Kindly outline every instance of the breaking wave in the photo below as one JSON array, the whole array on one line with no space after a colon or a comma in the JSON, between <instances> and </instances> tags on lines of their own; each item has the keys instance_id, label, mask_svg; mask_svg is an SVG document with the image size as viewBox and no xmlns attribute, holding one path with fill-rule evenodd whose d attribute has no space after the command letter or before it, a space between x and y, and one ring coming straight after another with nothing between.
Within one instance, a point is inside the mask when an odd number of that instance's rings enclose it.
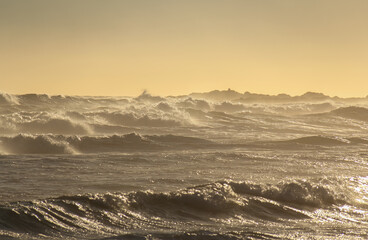
<instances>
[{"instance_id":1,"label":"breaking wave","mask_svg":"<svg viewBox=\"0 0 368 240\"><path fill-rule=\"evenodd\" d=\"M343 204L347 202L346 196L336 193L332 189L328 188L328 184L318 183L313 183L303 180L298 181L288 182L282 182L276 185L262 185L250 183L238 182L229 182L229 184L232 188L237 194L244 194L261 197L284 203L293 205L294 206L298 206L298 208L308 207L319 208L327 207L336 204Z\"/></svg>"},{"instance_id":2,"label":"breaking wave","mask_svg":"<svg viewBox=\"0 0 368 240\"><path fill-rule=\"evenodd\" d=\"M19 101L18 97L14 95L1 92L0 93L0 105L5 104L12 104L19 105Z\"/></svg>"},{"instance_id":3,"label":"breaking wave","mask_svg":"<svg viewBox=\"0 0 368 240\"><path fill-rule=\"evenodd\" d=\"M333 130L339 131L342 127L353 132L357 132L367 128L354 121L346 121L346 119L353 119L368 122L368 109L363 107L367 99L349 99L331 98L322 94L310 93L297 97L283 95L271 96L246 93L242 94L229 89L229 91L214 91L209 93L170 97L153 96L146 92L137 97L104 97L52 96L44 94L31 94L15 95L0 93L0 135L19 134L55 134L88 136L119 134L125 134L133 131L143 134L180 134L190 136L200 136L204 133L209 139L220 136L232 142L232 133L239 132L256 140L269 139L276 139L279 131L285 129L292 134L298 132L305 135L332 134ZM324 133L327 125L331 128L336 127L328 133ZM345 107L355 103L359 104L359 107L355 106ZM316 117L305 116L305 114L315 114ZM303 118L298 118L301 114Z\"/></svg>"},{"instance_id":4,"label":"breaking wave","mask_svg":"<svg viewBox=\"0 0 368 240\"><path fill-rule=\"evenodd\" d=\"M51 136L44 135L36 136L25 135L21 134L23 135L18 135L14 137L4 137L0 138L0 145L7 153L16 154L60 154L73 153L75 152L71 147L69 143L63 140L59 140Z\"/></svg>"},{"instance_id":5,"label":"breaking wave","mask_svg":"<svg viewBox=\"0 0 368 240\"><path fill-rule=\"evenodd\" d=\"M157 193L150 191L142 191L126 193L86 194L85 195L65 196L40 200L8 203L0 206L0 230L24 233L46 234L56 232L70 232L87 231L92 233L96 231L105 233L117 232L116 229L125 230L140 228L172 229L177 230L188 225L192 221L212 222L217 220L242 217L251 220L261 219L267 221L279 221L283 219L297 219L310 217L310 211L317 208L326 208L347 203L346 197L333 191L322 183L313 183L306 181L281 182L275 185L263 185L246 182L221 181L166 193ZM170 222L179 222L185 223L171 225Z\"/></svg>"},{"instance_id":6,"label":"breaking wave","mask_svg":"<svg viewBox=\"0 0 368 240\"><path fill-rule=\"evenodd\" d=\"M135 100L140 101L146 101L150 102L157 103L161 101L164 101L165 99L161 97L157 96L153 96L150 94L145 90L144 91L139 96L135 98Z\"/></svg>"}]
</instances>

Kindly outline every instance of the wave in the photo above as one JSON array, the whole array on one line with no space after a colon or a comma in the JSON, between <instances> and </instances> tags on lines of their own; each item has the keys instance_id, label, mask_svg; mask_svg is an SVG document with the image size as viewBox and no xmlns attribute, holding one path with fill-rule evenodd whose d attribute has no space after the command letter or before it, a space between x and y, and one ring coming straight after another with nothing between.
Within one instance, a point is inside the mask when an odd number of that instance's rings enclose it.
<instances>
[{"instance_id":1,"label":"wave","mask_svg":"<svg viewBox=\"0 0 368 240\"><path fill-rule=\"evenodd\" d=\"M10 104L19 105L19 101L18 97L14 95L1 92L0 93L0 105L5 104Z\"/></svg>"},{"instance_id":2,"label":"wave","mask_svg":"<svg viewBox=\"0 0 368 240\"><path fill-rule=\"evenodd\" d=\"M254 142L250 142L242 144L232 143L234 144L218 143L201 138L173 135L169 134L165 135L142 135L135 133L131 133L123 135L97 136L77 136L55 135L50 134L46 135L34 135L20 134L14 137L8 136L0 137L0 147L2 151L11 154L66 154L89 153L118 152L157 151L188 150L206 149L208 150L215 149L250 148L254 147L279 148L295 148L314 147L349 146L355 144L368 144L368 140L364 138L339 138L319 136L310 136L284 141ZM131 129L118 129L114 128L110 130L115 132L119 131L126 132Z\"/></svg>"},{"instance_id":3,"label":"wave","mask_svg":"<svg viewBox=\"0 0 368 240\"><path fill-rule=\"evenodd\" d=\"M320 208L324 208L336 204L343 204L347 203L346 196L337 193L328 187L328 185L322 182L316 183L312 183L305 180L298 180L300 181L286 182L282 182L275 185L263 185L241 182L227 182L237 194L246 194L254 196L258 196L280 202L290 204L299 208L307 207Z\"/></svg>"},{"instance_id":4,"label":"wave","mask_svg":"<svg viewBox=\"0 0 368 240\"><path fill-rule=\"evenodd\" d=\"M209 138L215 138L230 142L239 140L232 137L234 133L241 133L241 138L264 139L279 139L278 133L291 133L311 135L324 134L331 134L335 131L339 135L343 136L345 128L350 133L358 136L359 131L367 127L356 121L346 121L345 118L361 120L368 122L368 109L360 107L335 108L346 104L329 99L324 101L282 103L270 104L260 102L252 103L229 99L225 96L248 96L250 94L241 94L228 91L225 92L214 92L213 94L226 97L213 100L195 99L194 96L162 97L153 96L145 92L136 98L120 97L101 97L51 96L43 94L28 94L20 95L0 94L0 135L19 134L55 134L88 136L119 134L126 134L133 131L146 134L177 134L199 136L203 133ZM302 99L325 99L324 95L310 93L305 95ZM301 114L321 113L315 117L305 116L297 116ZM277 97L285 99L289 97L282 95Z\"/></svg>"},{"instance_id":5,"label":"wave","mask_svg":"<svg viewBox=\"0 0 368 240\"><path fill-rule=\"evenodd\" d=\"M25 94L21 95L15 95L19 101L19 105L25 109L23 110L36 110L40 109L55 110L55 108L60 111L60 107L68 109L75 109L94 108L100 106L117 106L126 104L130 103L128 99L124 97L97 97L89 96L91 97L73 96L56 95L38 94Z\"/></svg>"},{"instance_id":6,"label":"wave","mask_svg":"<svg viewBox=\"0 0 368 240\"><path fill-rule=\"evenodd\" d=\"M0 137L0 145L5 152L13 154L60 154L75 153L75 151L69 144L69 143L63 140L57 139L53 136L49 136L45 135L35 136L25 135L21 134L14 137Z\"/></svg>"},{"instance_id":7,"label":"wave","mask_svg":"<svg viewBox=\"0 0 368 240\"><path fill-rule=\"evenodd\" d=\"M31 134L52 134L75 135L109 134L114 133L120 134L139 130L139 128L171 128L178 127L189 124L188 117L181 117L177 114L157 115L150 117L144 114L138 115L134 113L112 112L103 111L91 112L86 112L68 111L64 112L36 111L21 111L16 113L0 114L0 129L4 129L0 134L22 133Z\"/></svg>"},{"instance_id":8,"label":"wave","mask_svg":"<svg viewBox=\"0 0 368 240\"><path fill-rule=\"evenodd\" d=\"M366 138L352 137L353 138L348 138L348 141L352 142L350 143L361 144L368 144L368 139Z\"/></svg>"},{"instance_id":9,"label":"wave","mask_svg":"<svg viewBox=\"0 0 368 240\"><path fill-rule=\"evenodd\" d=\"M158 96L153 96L150 94L145 90L144 92L137 97L136 96L135 100L140 101L144 101L156 103L160 102L166 99L163 98Z\"/></svg>"},{"instance_id":10,"label":"wave","mask_svg":"<svg viewBox=\"0 0 368 240\"><path fill-rule=\"evenodd\" d=\"M211 109L211 106L207 101L198 99L193 99L189 97L184 100L177 103L177 106L183 108L199 110L203 111L207 111Z\"/></svg>"},{"instance_id":11,"label":"wave","mask_svg":"<svg viewBox=\"0 0 368 240\"><path fill-rule=\"evenodd\" d=\"M74 122L68 119L53 118L46 120L36 120L19 124L18 123L18 128L22 133L41 134L56 134L77 135L85 135L91 133L91 129L86 124L82 124Z\"/></svg>"},{"instance_id":12,"label":"wave","mask_svg":"<svg viewBox=\"0 0 368 240\"><path fill-rule=\"evenodd\" d=\"M167 103L165 102L160 102L160 103L156 105L156 108L162 111L166 112L170 112L174 110L174 108Z\"/></svg>"},{"instance_id":13,"label":"wave","mask_svg":"<svg viewBox=\"0 0 368 240\"><path fill-rule=\"evenodd\" d=\"M228 106L220 106L224 103L232 103L236 105L241 103L249 105L255 103L275 104L286 103L321 103L325 102L346 103L365 103L368 98L348 98L330 97L321 93L308 92L300 96L292 96L285 94L271 95L250 93L248 92L240 93L230 89L226 91L221 91L217 90L203 93L194 93L187 95L172 97L153 96L146 91L137 97L95 97L91 96L87 97L75 96L52 95L42 94L30 94L16 95L0 92L0 104L4 103L9 104L25 105L29 106L34 105L53 105L57 104L68 105L87 105L91 106L102 105L112 105L116 106L130 104L155 104L171 102L180 107L197 109L202 110L209 110L212 108L211 104L217 104L219 108ZM238 108L242 108L239 104Z\"/></svg>"},{"instance_id":14,"label":"wave","mask_svg":"<svg viewBox=\"0 0 368 240\"><path fill-rule=\"evenodd\" d=\"M193 93L189 94L190 97L200 99L207 99L213 101L236 101L244 103L281 103L304 102L322 102L328 100L342 102L365 102L367 99L367 97L363 98L349 98L331 97L326 95L322 93L311 92L307 92L302 95L298 96L291 96L287 94L270 95L253 93L248 92L240 93L233 90L230 89L226 90L216 90L208 92L198 93Z\"/></svg>"},{"instance_id":15,"label":"wave","mask_svg":"<svg viewBox=\"0 0 368 240\"><path fill-rule=\"evenodd\" d=\"M24 95L19 95L19 97L23 103L35 102L39 102L48 101L52 98L49 95L45 94L22 94Z\"/></svg>"},{"instance_id":16,"label":"wave","mask_svg":"<svg viewBox=\"0 0 368 240\"><path fill-rule=\"evenodd\" d=\"M86 116L85 116L82 114L78 112L74 111L68 111L64 114L68 117L74 120L81 121L85 121L87 120Z\"/></svg>"},{"instance_id":17,"label":"wave","mask_svg":"<svg viewBox=\"0 0 368 240\"><path fill-rule=\"evenodd\" d=\"M65 140L74 147L78 152L85 153L108 152L122 152L141 151L145 151L164 150L165 146L159 144L145 137L134 133L123 135L122 136L116 135L105 137L92 137L88 136L80 137L69 137Z\"/></svg>"},{"instance_id":18,"label":"wave","mask_svg":"<svg viewBox=\"0 0 368 240\"><path fill-rule=\"evenodd\" d=\"M325 186L322 182L314 183L304 180L265 185L247 182L221 181L170 192L157 193L150 191L142 191L126 193L85 194L83 195L65 196L40 200L7 203L0 206L0 230L24 233L41 233L45 234L65 232L76 232L80 231L93 233L97 232L107 233L116 232L116 229L130 230L138 228L143 229L149 229L153 227L157 229L185 230L189 223L200 221L209 223L217 220L242 217L250 220L279 221L283 219L291 219L310 218L309 213L318 208L328 208L334 205L346 204L348 199ZM185 224L170 224L174 222L185 222Z\"/></svg>"},{"instance_id":19,"label":"wave","mask_svg":"<svg viewBox=\"0 0 368 240\"><path fill-rule=\"evenodd\" d=\"M57 95L39 94L32 93L28 94L18 95L17 96L19 100L20 104L29 106L32 105L44 104L49 105L62 104L64 105L72 103L73 104L80 102L87 102L85 98L84 97L72 96Z\"/></svg>"},{"instance_id":20,"label":"wave","mask_svg":"<svg viewBox=\"0 0 368 240\"><path fill-rule=\"evenodd\" d=\"M112 135L127 134L133 132L139 132L140 129L135 127L130 127L120 126L105 124L90 124L90 126L95 134L106 135Z\"/></svg>"},{"instance_id":21,"label":"wave","mask_svg":"<svg viewBox=\"0 0 368 240\"><path fill-rule=\"evenodd\" d=\"M328 102L323 102L319 103L299 103L285 104L263 105L261 109L262 110L266 112L278 114L294 115L313 114L323 113L327 111L332 111L330 110L335 109L335 107L332 103Z\"/></svg>"},{"instance_id":22,"label":"wave","mask_svg":"<svg viewBox=\"0 0 368 240\"><path fill-rule=\"evenodd\" d=\"M0 137L0 145L5 152L12 154L59 154L82 153L115 152L149 151L162 150L169 150L192 149L214 147L220 146L219 145L207 140L198 138L172 135L150 135L144 136L134 133L123 135L104 136L100 137L96 136L74 136L52 135L31 135L21 134L14 137Z\"/></svg>"},{"instance_id":23,"label":"wave","mask_svg":"<svg viewBox=\"0 0 368 240\"><path fill-rule=\"evenodd\" d=\"M342 117L352 119L368 122L368 109L363 107L351 106L349 107L342 107L332 111L329 113L331 114Z\"/></svg>"},{"instance_id":24,"label":"wave","mask_svg":"<svg viewBox=\"0 0 368 240\"><path fill-rule=\"evenodd\" d=\"M108 112L99 112L97 113L93 113L94 115L99 116L107 120L109 123L114 124L125 126L129 126L160 127L170 127L181 126L181 123L178 121L170 119L158 118L152 118L146 115L142 116L136 116L138 115L132 113Z\"/></svg>"},{"instance_id":25,"label":"wave","mask_svg":"<svg viewBox=\"0 0 368 240\"><path fill-rule=\"evenodd\" d=\"M201 230L197 231L190 231L182 233L172 232L155 232L147 234L145 233L132 233L126 234L110 237L103 238L100 240L144 240L148 239L167 240L171 239L180 240L205 240L209 239L214 240L233 240L256 239L276 239L280 240L281 238L275 235L267 233L262 233L255 231L223 231L219 232L215 230L210 231L208 230Z\"/></svg>"},{"instance_id":26,"label":"wave","mask_svg":"<svg viewBox=\"0 0 368 240\"><path fill-rule=\"evenodd\" d=\"M241 104L234 104L230 102L222 102L221 104L217 105L215 105L215 109L216 111L227 112L237 112L245 110L245 106Z\"/></svg>"},{"instance_id":27,"label":"wave","mask_svg":"<svg viewBox=\"0 0 368 240\"><path fill-rule=\"evenodd\" d=\"M316 145L328 146L341 145L345 145L351 143L348 139L332 137L324 136L306 136L308 137L304 137L286 141L284 142L289 143L295 143L299 144Z\"/></svg>"},{"instance_id":28,"label":"wave","mask_svg":"<svg viewBox=\"0 0 368 240\"><path fill-rule=\"evenodd\" d=\"M349 147L361 145L368 145L368 139L364 137L354 137L348 138L333 136L307 136L305 137L298 138L287 140L262 141L254 142L249 142L242 144L234 144L231 146L237 146L240 148L250 148L254 147L259 148L282 149L291 149L295 150L306 149L318 149L338 147ZM228 145L229 147L232 145Z\"/></svg>"}]
</instances>

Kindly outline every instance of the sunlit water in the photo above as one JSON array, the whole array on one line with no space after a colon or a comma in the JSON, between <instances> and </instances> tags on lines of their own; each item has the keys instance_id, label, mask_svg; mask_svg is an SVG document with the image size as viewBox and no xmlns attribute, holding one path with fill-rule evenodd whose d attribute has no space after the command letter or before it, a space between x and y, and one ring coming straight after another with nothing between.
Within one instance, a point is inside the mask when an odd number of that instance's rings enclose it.
<instances>
[{"instance_id":1,"label":"sunlit water","mask_svg":"<svg viewBox=\"0 0 368 240\"><path fill-rule=\"evenodd\" d=\"M89 98L36 95L11 96L4 93L0 99L0 239L368 239L368 142L367 138L368 116L365 101L349 102L335 102L331 100L273 104L227 102L192 99L188 97L174 98L160 98L144 94L137 98Z\"/></svg>"}]
</instances>

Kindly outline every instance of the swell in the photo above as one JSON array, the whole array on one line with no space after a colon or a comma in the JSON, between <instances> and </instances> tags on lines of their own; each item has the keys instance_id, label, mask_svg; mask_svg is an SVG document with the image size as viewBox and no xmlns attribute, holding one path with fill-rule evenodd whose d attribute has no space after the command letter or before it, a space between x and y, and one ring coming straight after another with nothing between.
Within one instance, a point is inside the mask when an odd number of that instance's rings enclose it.
<instances>
[{"instance_id":1,"label":"swell","mask_svg":"<svg viewBox=\"0 0 368 240\"><path fill-rule=\"evenodd\" d=\"M172 150L205 148L218 146L219 145L207 140L198 138L172 135L149 135L145 136L134 133L131 134L106 136L97 137L93 136L74 136L52 135L28 135L22 134L12 137L0 137L0 148L7 153L12 154L60 154L83 153L112 152L150 151L161 150Z\"/></svg>"},{"instance_id":2,"label":"swell","mask_svg":"<svg viewBox=\"0 0 368 240\"><path fill-rule=\"evenodd\" d=\"M322 113L315 114L311 114L311 116L320 117L329 117L327 118L334 117L339 117L347 119L357 120L359 121L368 122L368 108L360 106L346 106L348 107L343 106L345 107L340 107L331 111Z\"/></svg>"},{"instance_id":3,"label":"swell","mask_svg":"<svg viewBox=\"0 0 368 240\"><path fill-rule=\"evenodd\" d=\"M21 134L11 137L0 137L0 150L5 153L10 154L68 154L91 153L116 152L156 151L189 150L206 149L208 150L215 149L264 148L290 149L327 147L342 146L351 146L361 144L368 145L368 139L356 137L348 138L321 136L311 136L282 141L271 141L251 142L239 144L219 143L200 138L174 135L169 134L165 135L142 135L135 133L122 135L98 136L74 136L54 135L50 134L44 135L39 135Z\"/></svg>"},{"instance_id":4,"label":"swell","mask_svg":"<svg viewBox=\"0 0 368 240\"><path fill-rule=\"evenodd\" d=\"M352 137L348 138L333 136L317 136L309 136L292 139L288 140L274 141L267 141L255 142L248 145L254 147L272 148L283 149L306 149L338 147L350 147L360 145L364 145L368 144L368 140L364 137Z\"/></svg>"},{"instance_id":5,"label":"swell","mask_svg":"<svg viewBox=\"0 0 368 240\"><path fill-rule=\"evenodd\" d=\"M342 145L349 144L350 142L348 139L340 138L325 136L306 136L308 137L304 137L285 141L287 143L294 144L292 143L298 144L317 145L327 146Z\"/></svg>"},{"instance_id":6,"label":"swell","mask_svg":"<svg viewBox=\"0 0 368 240\"><path fill-rule=\"evenodd\" d=\"M320 208L329 208L335 205L346 204L349 200L344 196L335 192L333 188L322 182L313 183L304 180L265 185L247 182L221 181L171 192L157 193L150 191L143 191L124 193L91 194L68 196L23 202L14 202L0 206L0 230L14 232L51 234L57 232L68 232L83 231L112 233L121 230L129 230L137 228L148 229L153 226L155 230L163 229L179 230L180 224L170 225L170 222L182 222L187 224L194 221L211 222L217 220L242 217L251 220L279 221L283 219L292 219L309 218L309 211Z\"/></svg>"},{"instance_id":7,"label":"swell","mask_svg":"<svg viewBox=\"0 0 368 240\"><path fill-rule=\"evenodd\" d=\"M331 115L332 114L343 117L353 119L364 121L368 121L368 109L363 107L354 106L350 106L348 107L342 107L335 110L331 111Z\"/></svg>"}]
</instances>

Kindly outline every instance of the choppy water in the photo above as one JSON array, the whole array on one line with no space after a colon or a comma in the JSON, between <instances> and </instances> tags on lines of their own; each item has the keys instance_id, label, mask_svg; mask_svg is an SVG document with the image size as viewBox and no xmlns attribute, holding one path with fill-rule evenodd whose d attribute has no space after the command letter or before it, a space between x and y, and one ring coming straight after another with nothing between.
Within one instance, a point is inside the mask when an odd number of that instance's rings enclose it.
<instances>
[{"instance_id":1,"label":"choppy water","mask_svg":"<svg viewBox=\"0 0 368 240\"><path fill-rule=\"evenodd\" d=\"M225 91L178 97L156 97L145 93L136 98L47 96L34 94L14 96L7 94L0 94L0 239L368 239L368 99L339 99L311 93L298 97L246 95L241 100L235 92Z\"/></svg>"}]
</instances>

